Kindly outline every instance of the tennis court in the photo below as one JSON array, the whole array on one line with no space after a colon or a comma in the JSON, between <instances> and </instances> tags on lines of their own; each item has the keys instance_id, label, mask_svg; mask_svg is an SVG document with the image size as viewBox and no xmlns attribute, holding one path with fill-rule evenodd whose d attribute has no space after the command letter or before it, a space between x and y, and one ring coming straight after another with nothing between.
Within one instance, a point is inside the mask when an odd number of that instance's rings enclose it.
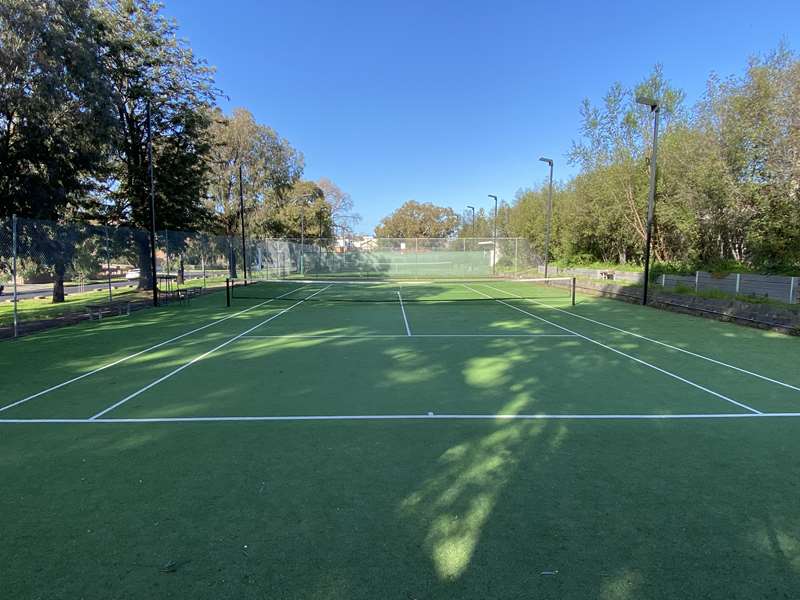
<instances>
[{"instance_id":1,"label":"tennis court","mask_svg":"<svg viewBox=\"0 0 800 600\"><path fill-rule=\"evenodd\" d=\"M154 309L123 318L71 327L0 345L4 375L0 395L4 536L18 552L4 557L4 587L14 596L46 597L53 585L64 585L63 597L97 597L121 584L132 596L190 590L194 597L347 597L351 598L538 597L763 597L800 589L800 473L795 469L800 451L800 383L798 338L575 294L570 280L486 281L271 281L232 286L228 307L223 294L210 294L188 305ZM97 590L71 588L91 579Z\"/></svg>"}]
</instances>

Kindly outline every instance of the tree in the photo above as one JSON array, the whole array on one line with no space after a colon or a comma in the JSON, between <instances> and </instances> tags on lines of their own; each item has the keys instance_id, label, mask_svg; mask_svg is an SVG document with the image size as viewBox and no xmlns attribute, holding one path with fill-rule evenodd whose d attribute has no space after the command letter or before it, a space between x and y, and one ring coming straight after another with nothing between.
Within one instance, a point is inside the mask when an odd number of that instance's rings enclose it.
<instances>
[{"instance_id":1,"label":"tree","mask_svg":"<svg viewBox=\"0 0 800 600\"><path fill-rule=\"evenodd\" d=\"M0 0L0 218L15 214L58 222L90 218L96 206L90 195L103 171L112 132L112 104L108 101L109 91L97 63L100 33L86 2L79 0ZM52 268L54 277L53 302L64 301L63 277L73 258L75 243L52 243L42 247L43 236L30 237L31 252L43 260L42 266ZM62 231L58 224L53 224L53 231Z\"/></svg>"},{"instance_id":2,"label":"tree","mask_svg":"<svg viewBox=\"0 0 800 600\"><path fill-rule=\"evenodd\" d=\"M412 200L405 203L390 215L382 219L375 229L376 236L383 237L396 237L413 238L418 237L439 238L448 237L454 234L458 225L458 217L450 207L440 207L430 203L419 203Z\"/></svg>"},{"instance_id":3,"label":"tree","mask_svg":"<svg viewBox=\"0 0 800 600\"><path fill-rule=\"evenodd\" d=\"M352 213L353 203L352 199L348 193L342 191L332 180L322 177L316 183L317 187L322 191L325 200L330 207L330 211L334 229L338 229L343 233L348 233L352 234L352 228L361 218L359 214Z\"/></svg>"},{"instance_id":4,"label":"tree","mask_svg":"<svg viewBox=\"0 0 800 600\"><path fill-rule=\"evenodd\" d=\"M104 54L99 58L112 91L111 96L115 108L117 133L111 165L110 194L115 203L108 207L108 219L116 223L144 229L150 229L150 203L147 150L146 112L149 103L151 115L156 186L156 225L159 230L201 227L210 217L201 202L209 169L211 109L215 96L212 70L195 57L191 49L176 37L176 25L160 14L160 5L149 0L100 0L95 14L103 32ZM132 241L138 245L138 260L141 271L140 286L148 289L155 283L149 260L149 246L144 236Z\"/></svg>"},{"instance_id":5,"label":"tree","mask_svg":"<svg viewBox=\"0 0 800 600\"><path fill-rule=\"evenodd\" d=\"M289 193L299 181L304 167L302 154L293 148L289 142L278 135L272 128L258 123L248 110L240 108L233 111L233 116L227 117L219 110L215 110L211 133L213 144L210 160L211 172L208 190L207 206L213 212L218 230L230 238L240 234L241 223L239 193L240 173L246 219L252 232L257 231L265 235L271 235L282 221L275 216L290 203ZM236 250L238 244L232 243L228 252L230 277L236 277Z\"/></svg>"}]
</instances>

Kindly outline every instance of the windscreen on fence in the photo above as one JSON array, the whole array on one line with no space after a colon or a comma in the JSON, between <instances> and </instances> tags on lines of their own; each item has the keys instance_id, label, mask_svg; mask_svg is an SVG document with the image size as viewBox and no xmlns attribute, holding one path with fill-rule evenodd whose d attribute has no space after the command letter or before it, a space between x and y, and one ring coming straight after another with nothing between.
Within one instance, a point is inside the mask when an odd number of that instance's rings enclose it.
<instances>
[{"instance_id":1,"label":"windscreen on fence","mask_svg":"<svg viewBox=\"0 0 800 600\"><path fill-rule=\"evenodd\" d=\"M12 218L0 221L0 338L29 332L60 324L66 324L110 314L129 314L130 310L152 304L152 265L150 231L78 222L61 223L44 220ZM237 275L243 266L241 239L230 236L217 236L204 233L160 230L156 234L156 272L160 298L165 286L174 286L224 289L225 279Z\"/></svg>"},{"instance_id":2,"label":"windscreen on fence","mask_svg":"<svg viewBox=\"0 0 800 600\"><path fill-rule=\"evenodd\" d=\"M249 254L251 266L249 276L254 279L304 278L367 278L376 279L517 277L536 274L536 268L539 262L526 240L518 238L364 238L360 239L319 239L303 241L294 239L277 239L251 240Z\"/></svg>"}]
</instances>

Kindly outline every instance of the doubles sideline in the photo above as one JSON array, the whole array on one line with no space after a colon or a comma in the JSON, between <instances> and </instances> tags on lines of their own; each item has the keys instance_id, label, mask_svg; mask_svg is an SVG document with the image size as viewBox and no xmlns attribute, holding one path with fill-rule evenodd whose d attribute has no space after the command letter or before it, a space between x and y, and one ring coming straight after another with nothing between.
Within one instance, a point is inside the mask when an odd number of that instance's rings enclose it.
<instances>
[{"instance_id":1,"label":"doubles sideline","mask_svg":"<svg viewBox=\"0 0 800 600\"><path fill-rule=\"evenodd\" d=\"M571 333L587 341L617 354L628 358L636 362L698 389L721 399L745 409L755 414L762 414L758 410L699 384L630 354L617 349L544 318L499 299L493 297L480 291L463 284L463 286L473 292L495 301L516 311L520 312L566 332Z\"/></svg>"},{"instance_id":2,"label":"doubles sideline","mask_svg":"<svg viewBox=\"0 0 800 600\"><path fill-rule=\"evenodd\" d=\"M507 294L518 297L522 300L529 301L541 306L617 331L691 356L758 378L762 380L782 386L796 391L800 391L800 387L721 361L659 340L614 326L570 311L559 308L531 298L525 298L517 294L500 289L487 284L480 284L486 287Z\"/></svg>"},{"instance_id":3,"label":"doubles sideline","mask_svg":"<svg viewBox=\"0 0 800 600\"><path fill-rule=\"evenodd\" d=\"M147 353L218 324L222 322L250 311L309 286L308 284L294 289L287 293L277 297L255 305L235 313L213 321L202 326L151 346L142 350L101 366L90 371L45 389L14 402L4 406L0 407L0 412L2 412L73 383L112 367Z\"/></svg>"}]
</instances>

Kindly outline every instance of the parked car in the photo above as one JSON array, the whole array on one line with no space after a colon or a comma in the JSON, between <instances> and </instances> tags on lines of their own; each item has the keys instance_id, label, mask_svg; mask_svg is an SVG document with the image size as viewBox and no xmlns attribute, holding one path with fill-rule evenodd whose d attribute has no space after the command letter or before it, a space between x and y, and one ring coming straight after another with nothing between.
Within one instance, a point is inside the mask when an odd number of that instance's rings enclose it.
<instances>
[{"instance_id":1,"label":"parked car","mask_svg":"<svg viewBox=\"0 0 800 600\"><path fill-rule=\"evenodd\" d=\"M128 271L127 271L125 275L126 280L138 280L140 277L140 269L132 269Z\"/></svg>"}]
</instances>

